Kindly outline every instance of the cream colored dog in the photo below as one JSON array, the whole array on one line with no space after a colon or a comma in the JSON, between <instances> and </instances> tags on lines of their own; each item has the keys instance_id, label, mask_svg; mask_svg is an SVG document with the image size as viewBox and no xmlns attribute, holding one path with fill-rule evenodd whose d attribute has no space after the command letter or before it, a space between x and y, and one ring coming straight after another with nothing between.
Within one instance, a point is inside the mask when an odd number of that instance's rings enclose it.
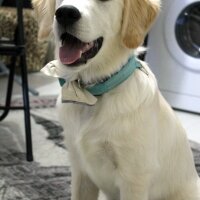
<instances>
[{"instance_id":1,"label":"cream colored dog","mask_svg":"<svg viewBox=\"0 0 200 200\"><path fill-rule=\"evenodd\" d=\"M100 189L105 195L108 200L200 200L200 182L195 169L191 151L184 130L170 107L159 92L155 78L145 62L139 61L142 67L135 70L131 76L118 86L102 95L96 96L97 102L92 106L70 103L62 103L58 99L60 119L65 131L66 144L70 154L72 169L72 200L96 200ZM37 13L39 24L39 38L46 38L53 29L55 39L57 64L56 73L65 79L67 85L76 80L81 81L81 87L103 82L122 68L132 56L137 54L137 49L143 42L144 37L158 13L160 4L159 0L33 0L33 4Z\"/></svg>"}]
</instances>

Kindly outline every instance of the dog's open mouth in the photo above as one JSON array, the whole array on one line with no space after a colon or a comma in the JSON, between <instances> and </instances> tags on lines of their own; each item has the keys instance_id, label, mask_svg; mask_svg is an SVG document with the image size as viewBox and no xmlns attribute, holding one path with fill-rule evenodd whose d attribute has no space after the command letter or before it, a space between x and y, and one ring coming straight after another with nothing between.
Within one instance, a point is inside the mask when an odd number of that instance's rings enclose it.
<instances>
[{"instance_id":1,"label":"dog's open mouth","mask_svg":"<svg viewBox=\"0 0 200 200\"><path fill-rule=\"evenodd\" d=\"M99 51L101 47L103 42L103 38L101 37L91 42L87 43L83 42L77 38L72 35L68 33L65 33L61 35L61 39L62 45L60 48L59 53L60 60L62 64L69 66L76 66L78 65L87 63L87 60L93 58Z\"/></svg>"}]
</instances>

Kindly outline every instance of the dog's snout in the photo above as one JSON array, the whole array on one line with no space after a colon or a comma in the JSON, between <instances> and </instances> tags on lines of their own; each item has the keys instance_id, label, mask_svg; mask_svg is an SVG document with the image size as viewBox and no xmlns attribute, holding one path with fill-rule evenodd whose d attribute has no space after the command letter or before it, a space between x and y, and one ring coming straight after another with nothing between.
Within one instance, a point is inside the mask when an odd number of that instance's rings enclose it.
<instances>
[{"instance_id":1,"label":"dog's snout","mask_svg":"<svg viewBox=\"0 0 200 200\"><path fill-rule=\"evenodd\" d=\"M64 26L72 25L76 22L81 18L81 14L77 8L73 6L63 6L57 9L55 14L57 22L61 25Z\"/></svg>"}]
</instances>

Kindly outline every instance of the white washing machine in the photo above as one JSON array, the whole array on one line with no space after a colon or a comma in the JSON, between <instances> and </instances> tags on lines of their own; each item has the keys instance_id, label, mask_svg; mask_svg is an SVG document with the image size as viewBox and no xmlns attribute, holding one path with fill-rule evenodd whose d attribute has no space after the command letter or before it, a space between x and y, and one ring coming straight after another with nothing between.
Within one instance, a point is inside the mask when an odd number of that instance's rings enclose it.
<instances>
[{"instance_id":1,"label":"white washing machine","mask_svg":"<svg viewBox=\"0 0 200 200\"><path fill-rule=\"evenodd\" d=\"M162 0L162 11L155 24L150 31L148 39L148 45L149 49L147 51L146 60L150 65L157 78L159 87L162 93L172 107L184 110L200 113L200 0Z\"/></svg>"}]
</instances>

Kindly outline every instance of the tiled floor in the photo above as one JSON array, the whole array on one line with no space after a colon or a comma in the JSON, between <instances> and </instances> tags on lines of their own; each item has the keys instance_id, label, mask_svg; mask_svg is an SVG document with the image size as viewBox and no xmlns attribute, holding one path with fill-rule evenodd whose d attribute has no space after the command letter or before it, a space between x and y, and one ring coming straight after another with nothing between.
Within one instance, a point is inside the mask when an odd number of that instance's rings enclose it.
<instances>
[{"instance_id":1,"label":"tiled floor","mask_svg":"<svg viewBox=\"0 0 200 200\"><path fill-rule=\"evenodd\" d=\"M30 86L38 91L40 95L58 95L60 88L59 84L57 79L55 78L48 77L40 73L33 73L29 75L29 84ZM192 140L200 143L200 115L191 114L185 112L175 111L180 119L187 132L188 136L188 138ZM5 78L0 77L0 91L1 91L5 90L5 86L6 80ZM16 84L15 83L14 92L15 95L19 95L21 90L21 88ZM0 92L0 100L5 97Z\"/></svg>"}]
</instances>

